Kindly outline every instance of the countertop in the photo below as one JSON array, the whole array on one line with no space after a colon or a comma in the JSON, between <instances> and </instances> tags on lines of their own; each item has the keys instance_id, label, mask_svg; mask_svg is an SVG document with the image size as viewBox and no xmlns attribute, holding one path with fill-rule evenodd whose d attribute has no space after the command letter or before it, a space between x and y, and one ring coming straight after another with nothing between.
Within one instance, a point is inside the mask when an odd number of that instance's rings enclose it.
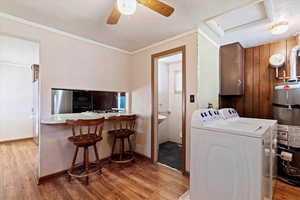
<instances>
[{"instance_id":1,"label":"countertop","mask_svg":"<svg viewBox=\"0 0 300 200\"><path fill-rule=\"evenodd\" d=\"M125 113L101 113L87 112L83 112L85 113L81 113L63 114L56 114L46 119L42 119L41 122L41 124L50 125L61 124L65 124L67 119L68 120L87 119L95 119L103 117L105 117L105 119L107 119L112 116L120 116L133 115L133 113L123 112Z\"/></svg>"}]
</instances>

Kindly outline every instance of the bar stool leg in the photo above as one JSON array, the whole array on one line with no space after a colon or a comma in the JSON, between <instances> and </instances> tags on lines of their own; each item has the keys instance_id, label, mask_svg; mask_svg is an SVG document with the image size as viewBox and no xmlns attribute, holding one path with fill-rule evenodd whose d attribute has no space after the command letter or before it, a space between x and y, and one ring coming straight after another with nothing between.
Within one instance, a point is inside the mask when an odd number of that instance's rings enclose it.
<instances>
[{"instance_id":1,"label":"bar stool leg","mask_svg":"<svg viewBox=\"0 0 300 200\"><path fill-rule=\"evenodd\" d=\"M114 136L114 139L112 147L111 158L113 158L115 146L116 144L116 136Z\"/></svg>"},{"instance_id":2,"label":"bar stool leg","mask_svg":"<svg viewBox=\"0 0 300 200\"><path fill-rule=\"evenodd\" d=\"M84 158L85 172L88 173L89 169L89 154L88 147L84 147ZM89 183L89 178L90 177L86 176L86 185L90 184Z\"/></svg>"},{"instance_id":3,"label":"bar stool leg","mask_svg":"<svg viewBox=\"0 0 300 200\"><path fill-rule=\"evenodd\" d=\"M75 151L73 158L71 168L69 170L70 173L72 173L74 169L75 165L78 152L79 147L77 145ZM71 179L71 175L69 175L68 180L70 183Z\"/></svg>"},{"instance_id":4,"label":"bar stool leg","mask_svg":"<svg viewBox=\"0 0 300 200\"><path fill-rule=\"evenodd\" d=\"M132 147L130 139L130 136L127 137L127 138L129 146L129 150L131 154L132 152Z\"/></svg>"},{"instance_id":5,"label":"bar stool leg","mask_svg":"<svg viewBox=\"0 0 300 200\"><path fill-rule=\"evenodd\" d=\"M96 163L97 169L98 167L101 171L100 167L101 169L100 162L100 161L97 148L96 144L94 145L92 146L94 146L94 150L96 159Z\"/></svg>"},{"instance_id":6,"label":"bar stool leg","mask_svg":"<svg viewBox=\"0 0 300 200\"><path fill-rule=\"evenodd\" d=\"M131 142L130 140L130 136L127 137L127 138L129 146L129 151L131 155L133 158L132 162L135 162L134 157L134 155Z\"/></svg>"},{"instance_id":7,"label":"bar stool leg","mask_svg":"<svg viewBox=\"0 0 300 200\"><path fill-rule=\"evenodd\" d=\"M120 143L121 141L121 145L120 156L120 160L122 161L123 160L124 150L124 138L123 137L119 139L121 139Z\"/></svg>"}]
</instances>

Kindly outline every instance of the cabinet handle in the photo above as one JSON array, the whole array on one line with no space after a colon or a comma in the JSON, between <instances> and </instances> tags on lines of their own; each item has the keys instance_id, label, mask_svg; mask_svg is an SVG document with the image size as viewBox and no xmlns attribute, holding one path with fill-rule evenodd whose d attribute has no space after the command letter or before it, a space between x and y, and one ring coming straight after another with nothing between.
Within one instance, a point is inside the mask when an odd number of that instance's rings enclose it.
<instances>
[{"instance_id":1,"label":"cabinet handle","mask_svg":"<svg viewBox=\"0 0 300 200\"><path fill-rule=\"evenodd\" d=\"M239 81L238 79L237 84L239 87L242 83L242 81L240 80Z\"/></svg>"}]
</instances>

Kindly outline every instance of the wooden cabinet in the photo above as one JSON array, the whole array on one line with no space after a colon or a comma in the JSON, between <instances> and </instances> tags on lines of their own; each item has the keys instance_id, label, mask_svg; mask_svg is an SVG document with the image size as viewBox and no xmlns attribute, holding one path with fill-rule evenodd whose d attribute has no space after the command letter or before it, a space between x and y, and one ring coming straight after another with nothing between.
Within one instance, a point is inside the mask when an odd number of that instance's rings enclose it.
<instances>
[{"instance_id":1,"label":"wooden cabinet","mask_svg":"<svg viewBox=\"0 0 300 200\"><path fill-rule=\"evenodd\" d=\"M220 50L220 95L243 95L244 91L244 48L239 44L241 43L235 43L227 45L221 47Z\"/></svg>"}]
</instances>

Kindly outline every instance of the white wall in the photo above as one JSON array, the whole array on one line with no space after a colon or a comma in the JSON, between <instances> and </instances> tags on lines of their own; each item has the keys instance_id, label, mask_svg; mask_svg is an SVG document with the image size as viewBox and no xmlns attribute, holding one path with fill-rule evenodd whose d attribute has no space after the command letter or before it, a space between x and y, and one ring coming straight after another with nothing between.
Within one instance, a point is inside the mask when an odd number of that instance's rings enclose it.
<instances>
[{"instance_id":1,"label":"white wall","mask_svg":"<svg viewBox=\"0 0 300 200\"><path fill-rule=\"evenodd\" d=\"M132 78L131 57L130 55L116 50L99 45L86 42L32 26L6 19L0 18L0 33L11 35L39 42L40 46L40 90L41 118L48 118L51 114L51 88L72 88L96 90L130 91L130 83ZM56 155L51 153L52 148L58 151L65 148L65 142L61 142L56 138L61 138L61 132L56 131L55 127L42 125L39 141L40 152L40 170L38 176L44 176L64 169L56 165L60 163L63 168L68 160L60 160ZM106 153L100 153L101 159L109 154L111 146L110 140L103 140L100 148L106 148L99 151ZM69 159L74 149L69 147L68 152L60 151L65 153L60 157L63 159ZM71 135L70 129L59 129L63 127L56 128L64 131L64 134Z\"/></svg>"},{"instance_id":2,"label":"white wall","mask_svg":"<svg viewBox=\"0 0 300 200\"><path fill-rule=\"evenodd\" d=\"M158 112L164 114L162 115L166 115L169 110L169 67L166 63L158 61L158 108ZM158 125L158 144L160 144L168 141L169 139L169 122L168 124L169 119L167 118Z\"/></svg>"},{"instance_id":3,"label":"white wall","mask_svg":"<svg viewBox=\"0 0 300 200\"><path fill-rule=\"evenodd\" d=\"M32 118L33 98L33 90L31 66L33 64L38 64L38 51L39 47L38 43L33 42L11 37L0 35L0 108L0 141L28 138L33 137L33 122Z\"/></svg>"},{"instance_id":4,"label":"white wall","mask_svg":"<svg viewBox=\"0 0 300 200\"><path fill-rule=\"evenodd\" d=\"M169 89L168 93L169 99L169 108L170 114L168 118L168 127L169 127L168 131L169 137L168 136L169 141L175 142L177 143L181 143L182 139L181 140L182 130L182 93L175 92L175 73L178 72L182 72L182 65L181 60L180 62L172 63L169 64Z\"/></svg>"},{"instance_id":5,"label":"white wall","mask_svg":"<svg viewBox=\"0 0 300 200\"><path fill-rule=\"evenodd\" d=\"M51 88L73 88L97 90L132 91L131 99L132 101L132 112L139 115L136 140L137 144L136 151L150 157L151 153L151 135L150 131L151 107L151 55L160 52L184 45L186 46L187 64L186 62L187 72L186 114L187 124L186 128L187 138L187 169L189 169L189 159L190 151L189 147L190 133L190 121L193 111L197 109L197 103L192 103L188 102L190 94L207 93L204 88L197 90L198 85L197 78L197 62L198 56L203 59L198 53L198 45L200 46L203 41L198 43L198 33L196 32L165 42L153 46L136 53L132 56L123 52L108 48L95 44L85 42L56 33L48 31L10 20L6 19L0 18L0 33L11 35L39 42L40 46L40 74L41 80L40 85L41 117L45 118L51 115ZM48 143L43 136L43 131L41 132L40 145L44 147L40 150L41 162L45 159L50 159L52 145L56 143L54 139L51 144L51 128L43 129L48 136ZM207 77L213 73L213 81L216 74L209 70L209 72L200 73L199 85L204 86L201 81L205 81L205 85L211 85L200 77ZM205 68L200 64L199 73ZM110 147L107 143L103 145ZM201 101L204 97L198 99Z\"/></svg>"},{"instance_id":6,"label":"white wall","mask_svg":"<svg viewBox=\"0 0 300 200\"><path fill-rule=\"evenodd\" d=\"M159 105L158 110L160 112L167 112L169 108L169 65L163 62L158 62L158 101Z\"/></svg>"},{"instance_id":7,"label":"white wall","mask_svg":"<svg viewBox=\"0 0 300 200\"><path fill-rule=\"evenodd\" d=\"M175 92L175 72L181 72L182 66L182 61L170 63L158 62L158 112L163 115L167 116L167 119L166 119L158 125L158 144L160 144L169 141L179 143L181 143L182 127L182 93Z\"/></svg>"},{"instance_id":8,"label":"white wall","mask_svg":"<svg viewBox=\"0 0 300 200\"><path fill-rule=\"evenodd\" d=\"M68 37L55 33L6 19L0 18L0 33L11 35L39 42L40 44L40 50L41 104L41 117L43 118L48 117L51 113L51 88L72 88L98 90L127 91L130 91L130 77L131 73L130 66L131 55L119 51L94 44L92 44Z\"/></svg>"},{"instance_id":9,"label":"white wall","mask_svg":"<svg viewBox=\"0 0 300 200\"><path fill-rule=\"evenodd\" d=\"M198 35L198 93L198 104L199 108L207 108L208 103L212 103L216 109L219 105L219 47L216 46L200 33Z\"/></svg>"},{"instance_id":10,"label":"white wall","mask_svg":"<svg viewBox=\"0 0 300 200\"><path fill-rule=\"evenodd\" d=\"M136 151L149 157L151 156L151 55L160 52L174 48L184 45L186 46L186 51L187 59L186 57L187 78L186 76L187 84L187 88L186 97L189 101L189 94L197 94L197 57L198 59L197 47L198 43L197 42L197 32L195 32L167 42L162 43L137 53L133 56L132 73L132 111L140 115L138 123L137 132L137 146ZM190 147L189 143L190 139L190 121L193 111L197 109L197 103L190 103L187 100L186 107L186 114L187 124L186 128L187 138L187 150L186 154L187 158L187 169L189 169L189 163Z\"/></svg>"}]
</instances>

